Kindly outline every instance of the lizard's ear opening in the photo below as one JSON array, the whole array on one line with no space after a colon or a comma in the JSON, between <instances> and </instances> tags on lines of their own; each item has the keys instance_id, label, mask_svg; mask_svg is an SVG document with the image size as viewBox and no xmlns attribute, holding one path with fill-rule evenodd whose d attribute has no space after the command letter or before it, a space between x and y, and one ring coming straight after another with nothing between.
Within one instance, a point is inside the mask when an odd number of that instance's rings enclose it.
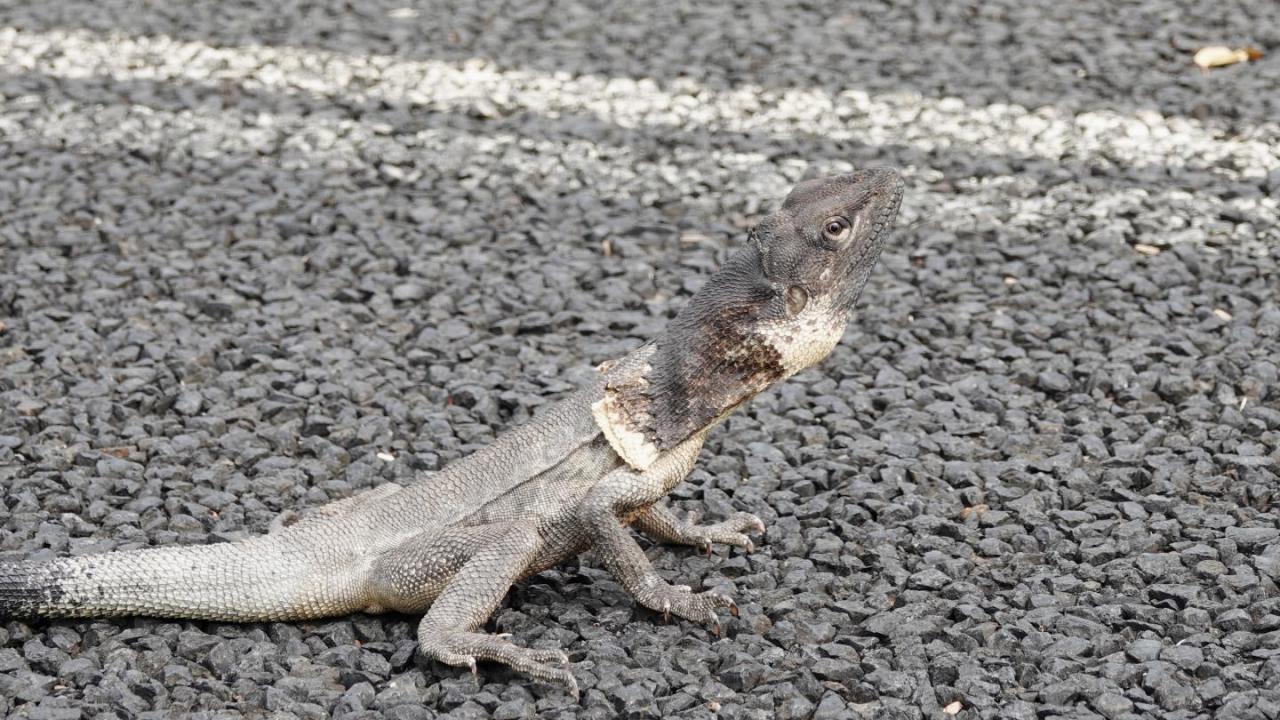
<instances>
[{"instance_id":1,"label":"lizard's ear opening","mask_svg":"<svg viewBox=\"0 0 1280 720\"><path fill-rule=\"evenodd\" d=\"M794 318L802 312L808 304L809 300L809 295L807 291L798 285L793 285L787 289L785 296L787 317Z\"/></svg>"}]
</instances>

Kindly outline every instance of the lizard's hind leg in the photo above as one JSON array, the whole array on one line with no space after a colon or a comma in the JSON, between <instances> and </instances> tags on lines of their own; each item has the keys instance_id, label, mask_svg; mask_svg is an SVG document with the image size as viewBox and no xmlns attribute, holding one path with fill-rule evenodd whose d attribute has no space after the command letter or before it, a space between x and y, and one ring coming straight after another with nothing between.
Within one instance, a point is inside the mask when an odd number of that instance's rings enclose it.
<instances>
[{"instance_id":1,"label":"lizard's hind leg","mask_svg":"<svg viewBox=\"0 0 1280 720\"><path fill-rule=\"evenodd\" d=\"M536 558L542 542L540 535L533 526L510 524L463 530L456 536L436 536L427 546L398 550L395 574L400 575L433 567L438 573L440 559L451 556L462 561L435 596L419 628L420 650L424 656L451 665L467 667L476 672L476 659L500 662L540 680L562 684L577 694L576 680L567 668L568 658L562 651L522 648L500 636L476 632L494 612L514 582L526 574Z\"/></svg>"}]
</instances>

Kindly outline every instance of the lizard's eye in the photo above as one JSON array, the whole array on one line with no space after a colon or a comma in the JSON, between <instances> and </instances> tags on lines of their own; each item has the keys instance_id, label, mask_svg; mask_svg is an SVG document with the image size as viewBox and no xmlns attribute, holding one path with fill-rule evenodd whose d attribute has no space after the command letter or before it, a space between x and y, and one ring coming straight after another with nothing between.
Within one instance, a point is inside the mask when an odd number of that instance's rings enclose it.
<instances>
[{"instance_id":1,"label":"lizard's eye","mask_svg":"<svg viewBox=\"0 0 1280 720\"><path fill-rule=\"evenodd\" d=\"M801 286L790 286L785 293L786 311L788 316L793 318L803 311L807 304L809 297L807 292Z\"/></svg>"},{"instance_id":2,"label":"lizard's eye","mask_svg":"<svg viewBox=\"0 0 1280 720\"><path fill-rule=\"evenodd\" d=\"M825 238L833 242L843 242L848 239L851 229L850 223L843 217L837 216L833 216L824 221L823 228L823 234Z\"/></svg>"}]
</instances>

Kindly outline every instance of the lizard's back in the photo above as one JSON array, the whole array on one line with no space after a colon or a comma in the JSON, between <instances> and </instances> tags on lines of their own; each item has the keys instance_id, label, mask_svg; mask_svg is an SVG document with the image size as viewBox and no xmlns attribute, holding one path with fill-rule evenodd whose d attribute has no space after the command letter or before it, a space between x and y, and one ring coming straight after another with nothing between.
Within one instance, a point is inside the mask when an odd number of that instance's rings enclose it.
<instances>
[{"instance_id":1,"label":"lizard's back","mask_svg":"<svg viewBox=\"0 0 1280 720\"><path fill-rule=\"evenodd\" d=\"M600 395L597 385L570 394L527 422L503 434L497 441L394 493L371 504L360 512L357 520L371 532L374 543L394 545L401 538L428 530L439 530L461 523L483 523L493 520L485 512L497 505L509 508L508 513L527 507L530 518L542 509L560 508L561 503L549 503L550 495L563 496L563 482L552 482L550 478L565 475L565 460L575 455L591 457L572 474L583 489L621 462L603 439L591 415L591 403Z\"/></svg>"}]
</instances>

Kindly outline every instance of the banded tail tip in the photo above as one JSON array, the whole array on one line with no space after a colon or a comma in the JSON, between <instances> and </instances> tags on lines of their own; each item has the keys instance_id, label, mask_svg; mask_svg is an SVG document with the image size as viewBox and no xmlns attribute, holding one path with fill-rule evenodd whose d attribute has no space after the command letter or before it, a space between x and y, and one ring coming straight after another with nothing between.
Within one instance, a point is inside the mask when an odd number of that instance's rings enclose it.
<instances>
[{"instance_id":1,"label":"banded tail tip","mask_svg":"<svg viewBox=\"0 0 1280 720\"><path fill-rule=\"evenodd\" d=\"M50 565L19 562L0 562L0 617L33 617L50 615L61 608L66 594L55 567Z\"/></svg>"}]
</instances>

